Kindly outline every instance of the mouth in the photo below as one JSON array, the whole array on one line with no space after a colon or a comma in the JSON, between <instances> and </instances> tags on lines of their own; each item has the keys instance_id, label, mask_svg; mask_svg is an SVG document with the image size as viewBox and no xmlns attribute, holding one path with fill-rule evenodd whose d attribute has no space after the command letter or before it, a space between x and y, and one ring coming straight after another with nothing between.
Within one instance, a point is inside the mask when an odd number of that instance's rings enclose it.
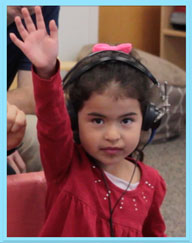
<instances>
[{"instance_id":1,"label":"mouth","mask_svg":"<svg viewBox=\"0 0 192 243\"><path fill-rule=\"evenodd\" d=\"M103 147L105 148L101 148L100 150L107 154L111 155L115 155L121 152L122 152L123 149L118 147Z\"/></svg>"}]
</instances>

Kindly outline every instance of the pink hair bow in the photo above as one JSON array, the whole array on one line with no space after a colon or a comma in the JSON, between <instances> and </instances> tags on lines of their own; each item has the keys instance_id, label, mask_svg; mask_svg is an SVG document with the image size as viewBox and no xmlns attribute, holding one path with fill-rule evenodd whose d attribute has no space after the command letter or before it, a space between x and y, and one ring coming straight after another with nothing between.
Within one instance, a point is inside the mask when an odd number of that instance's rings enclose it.
<instances>
[{"instance_id":1,"label":"pink hair bow","mask_svg":"<svg viewBox=\"0 0 192 243\"><path fill-rule=\"evenodd\" d=\"M119 51L129 54L131 52L132 48L132 44L130 43L125 43L114 46L109 45L104 43L97 43L99 44L95 44L93 47L92 52L107 51L111 50L114 51Z\"/></svg>"}]
</instances>

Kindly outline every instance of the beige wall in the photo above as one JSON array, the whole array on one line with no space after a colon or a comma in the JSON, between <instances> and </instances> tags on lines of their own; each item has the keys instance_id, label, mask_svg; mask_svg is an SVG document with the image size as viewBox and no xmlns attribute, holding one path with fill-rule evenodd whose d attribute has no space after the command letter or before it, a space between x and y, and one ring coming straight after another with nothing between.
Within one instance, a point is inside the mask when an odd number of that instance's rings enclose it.
<instances>
[{"instance_id":1,"label":"beige wall","mask_svg":"<svg viewBox=\"0 0 192 243\"><path fill-rule=\"evenodd\" d=\"M99 9L99 42L105 42L114 44L119 43L126 42L132 42L134 47L148 52L159 56L160 32L160 6L100 6Z\"/></svg>"}]
</instances>

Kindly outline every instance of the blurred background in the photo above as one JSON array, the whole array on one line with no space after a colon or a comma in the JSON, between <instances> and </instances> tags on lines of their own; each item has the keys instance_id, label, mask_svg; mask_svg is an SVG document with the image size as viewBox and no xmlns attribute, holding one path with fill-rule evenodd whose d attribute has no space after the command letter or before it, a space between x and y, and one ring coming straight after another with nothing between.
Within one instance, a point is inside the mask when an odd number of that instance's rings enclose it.
<instances>
[{"instance_id":1,"label":"blurred background","mask_svg":"<svg viewBox=\"0 0 192 243\"><path fill-rule=\"evenodd\" d=\"M59 56L64 61L75 60L77 54L82 47L88 44L100 42L114 43L131 42L134 47L166 59L176 64L183 69L185 69L185 39L186 35L185 30L185 6L78 6L80 7L73 6L71 7L61 6L59 22L60 29L59 34L60 45Z\"/></svg>"}]
</instances>

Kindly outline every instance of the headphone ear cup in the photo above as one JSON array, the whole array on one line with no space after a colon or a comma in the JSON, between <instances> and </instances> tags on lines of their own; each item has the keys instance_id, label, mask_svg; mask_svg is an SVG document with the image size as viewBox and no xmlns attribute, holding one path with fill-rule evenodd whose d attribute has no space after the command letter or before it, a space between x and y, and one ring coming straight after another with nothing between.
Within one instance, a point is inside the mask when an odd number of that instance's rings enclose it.
<instances>
[{"instance_id":1,"label":"headphone ear cup","mask_svg":"<svg viewBox=\"0 0 192 243\"><path fill-rule=\"evenodd\" d=\"M146 109L144 113L143 118L142 130L147 131L150 129L154 129L158 128L161 122L161 120L158 120L156 123L155 121L159 114L159 110L156 106L152 104L148 104L146 107Z\"/></svg>"}]
</instances>

